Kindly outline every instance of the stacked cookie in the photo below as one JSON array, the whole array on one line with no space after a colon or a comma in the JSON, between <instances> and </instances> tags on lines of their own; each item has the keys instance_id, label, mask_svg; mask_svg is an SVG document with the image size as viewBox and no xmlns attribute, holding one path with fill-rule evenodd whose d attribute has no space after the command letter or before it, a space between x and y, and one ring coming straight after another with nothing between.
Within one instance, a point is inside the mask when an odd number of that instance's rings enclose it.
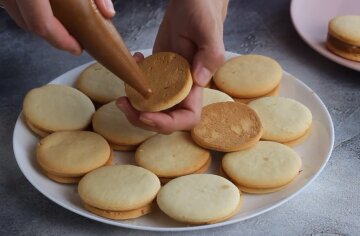
<instances>
[{"instance_id":1,"label":"stacked cookie","mask_svg":"<svg viewBox=\"0 0 360 236\"><path fill-rule=\"evenodd\" d=\"M270 96L278 96L280 88L280 83L282 76L282 68L276 61L268 57L260 55L246 55L236 57L229 60L216 72L213 78L216 88L226 93L232 97L238 102L247 103L258 98Z\"/></svg>"}]
</instances>

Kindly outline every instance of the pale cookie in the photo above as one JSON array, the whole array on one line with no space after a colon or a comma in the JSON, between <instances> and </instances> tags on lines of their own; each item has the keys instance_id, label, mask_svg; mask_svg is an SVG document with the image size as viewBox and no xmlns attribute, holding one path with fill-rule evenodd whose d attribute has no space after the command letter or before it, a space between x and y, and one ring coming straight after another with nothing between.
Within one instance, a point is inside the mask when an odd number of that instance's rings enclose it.
<instances>
[{"instance_id":1,"label":"pale cookie","mask_svg":"<svg viewBox=\"0 0 360 236\"><path fill-rule=\"evenodd\" d=\"M338 16L334 18L329 22L328 29L328 33L326 45L329 50L337 55L347 59L360 62L360 15L348 15L344 16Z\"/></svg>"},{"instance_id":2,"label":"pale cookie","mask_svg":"<svg viewBox=\"0 0 360 236\"><path fill-rule=\"evenodd\" d=\"M90 99L81 92L71 87L60 85L50 84L42 87L33 89L26 94L23 104L23 109L26 120L36 128L47 133L51 133L56 131L75 130L81 130L86 128L90 124L92 116L95 110L94 106Z\"/></svg>"},{"instance_id":3,"label":"pale cookie","mask_svg":"<svg viewBox=\"0 0 360 236\"><path fill-rule=\"evenodd\" d=\"M203 107L204 107L210 104L220 102L225 102L229 101L231 102L235 100L225 93L218 90L208 88L204 88L203 91Z\"/></svg>"},{"instance_id":4,"label":"pale cookie","mask_svg":"<svg viewBox=\"0 0 360 236\"><path fill-rule=\"evenodd\" d=\"M53 133L40 141L37 146L36 151L37 162L45 172L61 177L78 177L106 164L109 160L111 156L111 150L109 145L103 137L93 132L85 131L64 131Z\"/></svg>"},{"instance_id":5,"label":"pale cookie","mask_svg":"<svg viewBox=\"0 0 360 236\"><path fill-rule=\"evenodd\" d=\"M239 189L232 183L226 179L220 176L209 174L190 174L192 175L183 176L172 180L162 187L157 197L157 203L161 210L170 217L178 221L190 224L210 224L222 221L228 219L238 212L241 206L241 195Z\"/></svg>"},{"instance_id":6,"label":"pale cookie","mask_svg":"<svg viewBox=\"0 0 360 236\"><path fill-rule=\"evenodd\" d=\"M108 166L99 168L89 173L82 178L78 186L78 192L82 201L92 207L107 211L116 212L124 212L142 209L152 203L156 196L160 188L160 182L157 176L151 172L143 168L131 165L116 165L114 166Z\"/></svg>"},{"instance_id":7,"label":"pale cookie","mask_svg":"<svg viewBox=\"0 0 360 236\"><path fill-rule=\"evenodd\" d=\"M125 91L132 105L138 110L155 112L164 110L172 107L179 103L186 98L190 91L193 83L189 64L186 59L177 54L169 52L160 52L146 58L138 64L148 80L148 81L153 93L150 98L146 99L131 87L125 84Z\"/></svg>"},{"instance_id":8,"label":"pale cookie","mask_svg":"<svg viewBox=\"0 0 360 236\"><path fill-rule=\"evenodd\" d=\"M282 77L282 68L276 61L268 57L259 55L246 55L242 56L239 56L229 60L214 74L214 81L217 88L233 97L240 98L251 98L263 96L273 90L277 86L278 86Z\"/></svg>"},{"instance_id":9,"label":"pale cookie","mask_svg":"<svg viewBox=\"0 0 360 236\"><path fill-rule=\"evenodd\" d=\"M212 162L211 157L202 167L191 174L201 174L206 172L209 168ZM176 177L171 178L159 177L161 184L164 184L172 180L173 179L178 178Z\"/></svg>"},{"instance_id":10,"label":"pale cookie","mask_svg":"<svg viewBox=\"0 0 360 236\"><path fill-rule=\"evenodd\" d=\"M145 130L140 128L136 127L129 122L126 117L123 113L116 105L115 101L104 105L95 112L92 123L94 131L100 134L108 140L110 144L118 145L123 147L136 146L142 143L142 142L156 134L157 133Z\"/></svg>"},{"instance_id":11,"label":"pale cookie","mask_svg":"<svg viewBox=\"0 0 360 236\"><path fill-rule=\"evenodd\" d=\"M184 175L190 174L198 170L208 162L211 157L209 151L200 147L193 142L191 135L187 132L175 132L169 135L158 134L141 144L136 151L135 156L135 160L138 165L151 171L159 177L171 178Z\"/></svg>"},{"instance_id":12,"label":"pale cookie","mask_svg":"<svg viewBox=\"0 0 360 236\"><path fill-rule=\"evenodd\" d=\"M191 132L193 140L199 145L212 150L228 152L242 150L250 147L256 144L262 135L262 126L260 120L255 111L246 105L235 102L222 102L220 103L215 103L204 107L201 116L201 121Z\"/></svg>"},{"instance_id":13,"label":"pale cookie","mask_svg":"<svg viewBox=\"0 0 360 236\"><path fill-rule=\"evenodd\" d=\"M149 204L138 209L126 211L117 211L105 210L97 208L85 203L83 203L84 208L93 213L100 216L111 219L118 220L123 220L132 219L140 217L149 213L153 210L154 206L154 204Z\"/></svg>"},{"instance_id":14,"label":"pale cookie","mask_svg":"<svg viewBox=\"0 0 360 236\"><path fill-rule=\"evenodd\" d=\"M105 104L115 100L120 97L126 96L124 82L99 63L94 63L88 67L81 73L76 82L76 87L85 94L93 101L99 104Z\"/></svg>"},{"instance_id":15,"label":"pale cookie","mask_svg":"<svg viewBox=\"0 0 360 236\"><path fill-rule=\"evenodd\" d=\"M234 98L235 101L238 102L246 104L250 103L252 101L263 97L278 96L280 92L280 83L279 85L274 88L276 89L274 89L270 92L260 97L252 98Z\"/></svg>"},{"instance_id":16,"label":"pale cookie","mask_svg":"<svg viewBox=\"0 0 360 236\"><path fill-rule=\"evenodd\" d=\"M40 137L44 138L45 137L49 135L51 133L42 130L36 127L24 117L25 122L29 129L34 133Z\"/></svg>"},{"instance_id":17,"label":"pale cookie","mask_svg":"<svg viewBox=\"0 0 360 236\"><path fill-rule=\"evenodd\" d=\"M260 141L258 144L251 148L246 150L225 154L222 160L222 167L225 174L237 185L244 191L247 189L257 189L261 190L279 188L289 183L298 175L302 165L301 159L295 151L285 145L279 143L268 141ZM242 185L245 188L241 188Z\"/></svg>"},{"instance_id":18,"label":"pale cookie","mask_svg":"<svg viewBox=\"0 0 360 236\"><path fill-rule=\"evenodd\" d=\"M312 115L309 109L304 105L299 102L289 98L279 97L265 97L253 101L248 104L252 109L254 109L260 118L262 124L264 129L261 139L275 141L283 143L287 142L292 141L304 135L305 133L310 127L312 123Z\"/></svg>"}]
</instances>

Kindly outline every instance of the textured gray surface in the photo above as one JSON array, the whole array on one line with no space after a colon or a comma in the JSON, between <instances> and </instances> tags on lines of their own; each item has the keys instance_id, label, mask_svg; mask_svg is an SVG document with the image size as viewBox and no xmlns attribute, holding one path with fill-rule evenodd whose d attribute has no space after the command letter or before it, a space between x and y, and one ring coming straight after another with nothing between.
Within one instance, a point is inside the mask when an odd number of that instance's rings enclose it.
<instances>
[{"instance_id":1,"label":"textured gray surface","mask_svg":"<svg viewBox=\"0 0 360 236\"><path fill-rule=\"evenodd\" d=\"M233 0L230 5L228 17L225 26L225 45L227 50L242 53L255 53L268 55L278 60L285 70L302 80L318 94L328 108L334 122L336 135L334 150L329 162L320 176L301 194L278 208L255 218L239 223L214 229L183 233L189 235L351 235L360 235L360 73L343 67L324 58L308 47L299 37L292 26L289 14L290 1L284 0L268 1L264 0L248 1ZM5 13L0 9L0 144L0 235L142 235L146 232L119 228L99 223L77 215L53 203L36 190L25 178L16 164L12 148L12 134L16 119L21 109L23 97L29 89L42 85L68 70L91 60L87 54L77 58L52 48L36 37L17 28ZM116 6L118 13L114 20L130 49L151 48L167 1L134 1L117 1ZM149 236L161 233L148 232ZM176 236L181 233L171 233Z\"/></svg>"}]
</instances>

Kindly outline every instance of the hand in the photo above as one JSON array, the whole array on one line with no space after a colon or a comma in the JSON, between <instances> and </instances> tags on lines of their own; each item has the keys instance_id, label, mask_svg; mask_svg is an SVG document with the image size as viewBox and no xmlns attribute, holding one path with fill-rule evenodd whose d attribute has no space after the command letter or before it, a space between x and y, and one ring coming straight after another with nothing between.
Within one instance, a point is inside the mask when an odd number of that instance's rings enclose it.
<instances>
[{"instance_id":1,"label":"hand","mask_svg":"<svg viewBox=\"0 0 360 236\"><path fill-rule=\"evenodd\" d=\"M56 48L67 51L75 55L80 55L82 51L80 44L75 40L58 20L54 17L49 0L2 0L4 7L8 13L19 26L25 30L30 31L45 39L49 43ZM111 0L95 0L97 6L104 17L109 18L113 17L115 14L114 8Z\"/></svg>"},{"instance_id":2,"label":"hand","mask_svg":"<svg viewBox=\"0 0 360 236\"><path fill-rule=\"evenodd\" d=\"M224 62L223 23L225 19L227 11L228 0L171 0L167 9L156 39L154 47L154 52L167 51L175 52L183 56L189 61L192 66L192 74L194 81L194 85L190 93L186 99L172 109L161 112L140 112L134 109L125 97L118 99L117 104L127 117L131 123L142 128L167 134L179 130L191 130L200 120L202 105L202 87L206 85L210 80L213 74ZM136 54L134 59L141 60L141 55Z\"/></svg>"}]
</instances>

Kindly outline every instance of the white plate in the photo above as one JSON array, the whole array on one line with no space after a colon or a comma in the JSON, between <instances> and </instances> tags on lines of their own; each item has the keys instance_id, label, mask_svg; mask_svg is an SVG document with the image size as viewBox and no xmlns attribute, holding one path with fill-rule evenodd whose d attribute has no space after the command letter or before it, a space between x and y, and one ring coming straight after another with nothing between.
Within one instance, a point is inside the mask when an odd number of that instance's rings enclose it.
<instances>
[{"instance_id":1,"label":"white plate","mask_svg":"<svg viewBox=\"0 0 360 236\"><path fill-rule=\"evenodd\" d=\"M280 205L289 200L298 194L314 180L322 170L329 158L333 147L334 137L334 131L331 118L326 108L320 99L311 89L288 73L284 72L284 76L281 82L281 96L288 97L295 99L306 105L311 111L313 115L313 130L307 141L294 149L302 156L303 164L303 170L299 176L286 188L278 192L264 195L252 195L244 194L243 203L243 207L237 215L227 221L211 225L193 226L188 226L174 221L170 219L158 210L150 214L134 220L120 221L106 219L93 214L85 210L81 205L75 186L59 184L50 180L42 174L39 170L35 160L35 149L38 139L25 125L23 115L20 114L15 126L13 138L13 144L15 156L18 164L21 170L30 183L44 195L56 203L69 210L86 217L94 220L113 225L127 228L158 231L182 231L212 228L230 224L254 217L270 210ZM87 63L68 72L55 79L50 83L72 85L81 71L91 63ZM133 163L133 154L116 152L117 163ZM221 155L215 153L213 164L209 171L211 173L216 173ZM237 55L232 53L226 53L228 59ZM147 55L151 52L147 50L143 53Z\"/></svg>"},{"instance_id":2,"label":"white plate","mask_svg":"<svg viewBox=\"0 0 360 236\"><path fill-rule=\"evenodd\" d=\"M296 30L307 44L322 55L335 62L342 65L355 70L360 71L360 62L351 61L338 56L332 53L326 49L325 44L327 36L328 24L333 17L341 15L360 15L360 0L292 0L291 5L291 17Z\"/></svg>"}]
</instances>

